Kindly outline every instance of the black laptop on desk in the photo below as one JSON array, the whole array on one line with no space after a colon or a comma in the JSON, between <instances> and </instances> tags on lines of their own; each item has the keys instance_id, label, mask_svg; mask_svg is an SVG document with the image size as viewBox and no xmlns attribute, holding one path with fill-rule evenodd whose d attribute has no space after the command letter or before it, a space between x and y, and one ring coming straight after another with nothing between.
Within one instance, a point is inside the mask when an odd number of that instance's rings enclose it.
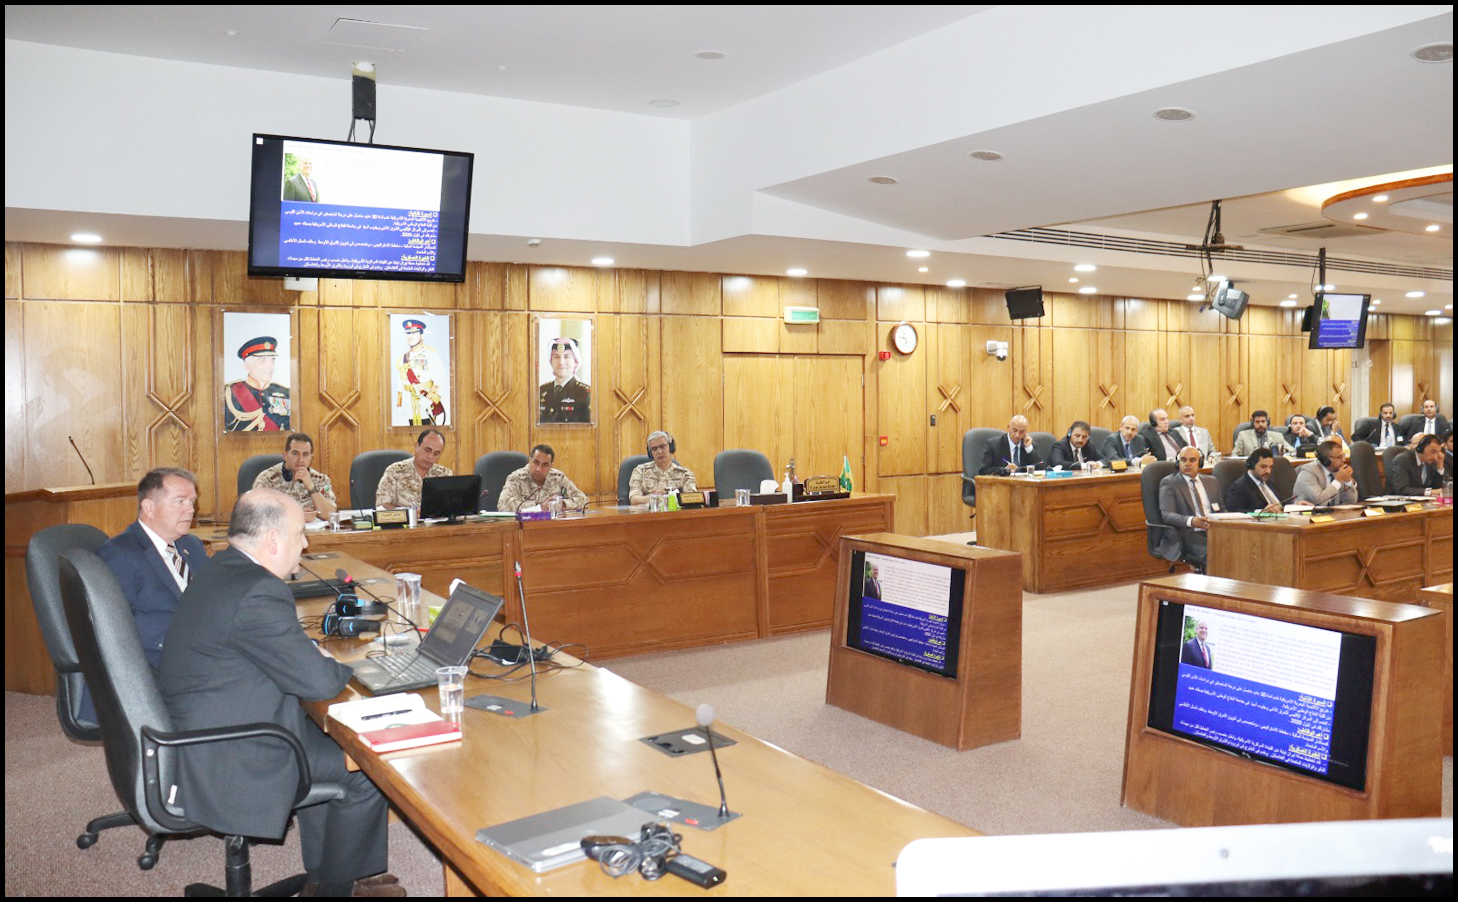
<instances>
[{"instance_id":1,"label":"black laptop on desk","mask_svg":"<svg viewBox=\"0 0 1458 902\"><path fill-rule=\"evenodd\" d=\"M501 598L460 583L455 589L423 640L414 649L400 650L353 664L354 678L373 695L425 688L437 685L436 668L465 665L503 604Z\"/></svg>"}]
</instances>

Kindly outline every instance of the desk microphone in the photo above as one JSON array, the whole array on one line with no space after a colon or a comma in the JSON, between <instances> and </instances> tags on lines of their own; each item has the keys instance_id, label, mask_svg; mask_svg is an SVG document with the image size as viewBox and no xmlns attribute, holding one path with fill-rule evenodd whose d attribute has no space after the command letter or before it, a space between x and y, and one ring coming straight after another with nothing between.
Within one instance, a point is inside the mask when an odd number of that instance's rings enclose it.
<instances>
[{"instance_id":1,"label":"desk microphone","mask_svg":"<svg viewBox=\"0 0 1458 902\"><path fill-rule=\"evenodd\" d=\"M730 815L721 772L717 757L711 726L714 720L714 708L705 702L696 708L696 716L698 725L703 728L707 738L721 797L721 805L717 816L722 820L727 820Z\"/></svg>"},{"instance_id":2,"label":"desk microphone","mask_svg":"<svg viewBox=\"0 0 1458 902\"><path fill-rule=\"evenodd\" d=\"M96 484L95 477L81 452L71 436L68 436L68 440L77 454L87 471L93 486Z\"/></svg>"},{"instance_id":3,"label":"desk microphone","mask_svg":"<svg viewBox=\"0 0 1458 902\"><path fill-rule=\"evenodd\" d=\"M355 582L350 574L342 568L337 568L335 575L341 581L351 590L362 589L374 600L373 604L368 605L360 603L360 614L384 614L390 612L390 607L388 603L362 584ZM416 626L412 621L411 627ZM404 618L409 621L408 617Z\"/></svg>"},{"instance_id":4,"label":"desk microphone","mask_svg":"<svg viewBox=\"0 0 1458 902\"><path fill-rule=\"evenodd\" d=\"M522 569L519 561L514 561L515 575L518 586L519 596L521 600L526 651L530 668L531 682L531 698L530 711L535 714L541 710L538 702L536 657L530 632L529 621L527 612L526 597L522 580Z\"/></svg>"}]
</instances>

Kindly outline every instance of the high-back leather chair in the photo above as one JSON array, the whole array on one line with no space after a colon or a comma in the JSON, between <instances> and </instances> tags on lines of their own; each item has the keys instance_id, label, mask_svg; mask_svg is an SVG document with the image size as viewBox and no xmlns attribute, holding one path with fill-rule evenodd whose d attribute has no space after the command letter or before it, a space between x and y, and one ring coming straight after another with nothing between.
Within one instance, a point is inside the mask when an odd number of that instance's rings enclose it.
<instances>
[{"instance_id":1,"label":"high-back leather chair","mask_svg":"<svg viewBox=\"0 0 1458 902\"><path fill-rule=\"evenodd\" d=\"M376 492L380 481L386 468L392 464L412 457L411 452L392 450L375 450L361 453L354 458L350 471L350 509L366 510L375 508Z\"/></svg>"},{"instance_id":2,"label":"high-back leather chair","mask_svg":"<svg viewBox=\"0 0 1458 902\"><path fill-rule=\"evenodd\" d=\"M1101 427L1090 426L1090 436L1087 448L1096 454L1106 440L1113 434L1113 430L1106 429Z\"/></svg>"},{"instance_id":3,"label":"high-back leather chair","mask_svg":"<svg viewBox=\"0 0 1458 902\"><path fill-rule=\"evenodd\" d=\"M283 462L283 454L260 454L249 457L240 467L237 476L237 494L240 496L251 489L260 473L272 466L281 466Z\"/></svg>"},{"instance_id":4,"label":"high-back leather chair","mask_svg":"<svg viewBox=\"0 0 1458 902\"><path fill-rule=\"evenodd\" d=\"M617 486L618 504L623 505L629 505L629 484L632 472L637 467L651 460L647 454L631 455L623 460L619 468Z\"/></svg>"},{"instance_id":5,"label":"high-back leather chair","mask_svg":"<svg viewBox=\"0 0 1458 902\"><path fill-rule=\"evenodd\" d=\"M1223 510L1225 504L1224 499L1228 487L1244 475L1247 469L1245 459L1240 458L1222 460L1215 464L1212 471L1219 488L1220 498L1211 500L1221 504Z\"/></svg>"},{"instance_id":6,"label":"high-back leather chair","mask_svg":"<svg viewBox=\"0 0 1458 902\"><path fill-rule=\"evenodd\" d=\"M1030 432L1029 434L1042 465L1046 466L1053 447L1057 440L1053 434L1045 432Z\"/></svg>"},{"instance_id":7,"label":"high-back leather chair","mask_svg":"<svg viewBox=\"0 0 1458 902\"><path fill-rule=\"evenodd\" d=\"M1274 465L1269 482L1272 490L1283 504L1290 502L1294 493L1294 485L1296 478L1295 466L1289 458L1278 456L1274 460Z\"/></svg>"},{"instance_id":8,"label":"high-back leather chair","mask_svg":"<svg viewBox=\"0 0 1458 902\"><path fill-rule=\"evenodd\" d=\"M965 505L976 508L976 488L975 481L987 443L999 436L1006 435L1005 430L979 427L967 430L964 434L962 447L963 473L962 497Z\"/></svg>"},{"instance_id":9,"label":"high-back leather chair","mask_svg":"<svg viewBox=\"0 0 1458 902\"><path fill-rule=\"evenodd\" d=\"M1359 417L1353 423L1350 436L1351 442L1366 442L1380 423L1380 419L1376 417Z\"/></svg>"},{"instance_id":10,"label":"high-back leather chair","mask_svg":"<svg viewBox=\"0 0 1458 902\"><path fill-rule=\"evenodd\" d=\"M61 596L81 667L96 704L102 742L113 789L131 817L152 837L200 833L209 827L189 819L185 810L169 797L176 780L177 748L209 743L268 738L292 747L300 774L294 809L344 797L344 787L336 783L310 783L307 761L300 740L289 731L271 722L175 733L151 669L144 656L129 605L109 568L91 551L77 549L62 554L59 569ZM251 889L249 842L245 837L225 836L227 895L248 895ZM260 895L294 895L304 887L305 875L297 875L258 891ZM216 894L218 890L196 884L187 887L186 895Z\"/></svg>"},{"instance_id":11,"label":"high-back leather chair","mask_svg":"<svg viewBox=\"0 0 1458 902\"><path fill-rule=\"evenodd\" d=\"M1359 500L1365 501L1369 497L1383 494L1385 490L1378 468L1375 448L1366 442L1355 440L1349 443L1350 461L1357 484Z\"/></svg>"},{"instance_id":12,"label":"high-back leather chair","mask_svg":"<svg viewBox=\"0 0 1458 902\"><path fill-rule=\"evenodd\" d=\"M1409 441L1425 426L1425 419L1420 412L1402 416L1398 420L1403 434Z\"/></svg>"},{"instance_id":13,"label":"high-back leather chair","mask_svg":"<svg viewBox=\"0 0 1458 902\"><path fill-rule=\"evenodd\" d=\"M529 461L528 455L515 451L492 451L478 458L475 465L475 474L481 477L482 490L480 495L479 510L496 511L497 506L504 483L511 473L527 465Z\"/></svg>"},{"instance_id":14,"label":"high-back leather chair","mask_svg":"<svg viewBox=\"0 0 1458 902\"><path fill-rule=\"evenodd\" d=\"M1242 422L1235 427L1231 435L1231 442L1229 447L1233 449L1240 433L1248 429L1253 429L1253 425L1251 421L1247 420Z\"/></svg>"},{"instance_id":15,"label":"high-back leather chair","mask_svg":"<svg viewBox=\"0 0 1458 902\"><path fill-rule=\"evenodd\" d=\"M759 451L746 449L729 449L717 453L714 460L714 487L721 504L725 498L733 498L736 489L747 488L753 493L759 492L762 481L774 478L774 472L768 457Z\"/></svg>"},{"instance_id":16,"label":"high-back leather chair","mask_svg":"<svg viewBox=\"0 0 1458 902\"><path fill-rule=\"evenodd\" d=\"M1183 560L1182 545L1174 528L1164 524L1159 506L1159 483L1167 476L1178 471L1178 463L1171 461L1156 461L1144 466L1140 475L1141 497L1147 532L1147 551L1152 557L1171 562L1170 572L1174 572L1175 564ZM1169 543L1169 534L1175 535L1174 544ZM1171 556L1170 548L1176 549Z\"/></svg>"}]
</instances>

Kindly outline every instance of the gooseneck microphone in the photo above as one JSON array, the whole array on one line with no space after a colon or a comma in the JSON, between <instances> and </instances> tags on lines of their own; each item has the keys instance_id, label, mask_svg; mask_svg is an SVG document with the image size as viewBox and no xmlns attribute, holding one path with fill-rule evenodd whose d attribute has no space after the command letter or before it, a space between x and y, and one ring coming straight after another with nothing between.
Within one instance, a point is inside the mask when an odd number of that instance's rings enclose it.
<instances>
[{"instance_id":1,"label":"gooseneck microphone","mask_svg":"<svg viewBox=\"0 0 1458 902\"><path fill-rule=\"evenodd\" d=\"M721 820L727 820L730 816L721 772L717 757L711 726L714 720L714 708L705 702L696 708L696 716L698 725L703 728L707 738L721 797L721 804L718 815Z\"/></svg>"},{"instance_id":2,"label":"gooseneck microphone","mask_svg":"<svg viewBox=\"0 0 1458 902\"><path fill-rule=\"evenodd\" d=\"M526 651L530 668L531 684L531 696L530 711L534 713L540 711L537 692L537 678L536 657L531 636L527 611L526 596L522 580L522 571L520 561L514 562L516 580L521 601Z\"/></svg>"},{"instance_id":3,"label":"gooseneck microphone","mask_svg":"<svg viewBox=\"0 0 1458 902\"><path fill-rule=\"evenodd\" d=\"M349 591L357 594L357 590L364 590L373 600L373 604L360 603L360 613L365 614L381 614L388 613L390 609L388 602L381 598L362 584L355 582L350 574L342 568L337 568L335 575L337 579L344 583ZM407 621L413 628L417 625L406 616ZM397 611L404 618L403 612Z\"/></svg>"},{"instance_id":4,"label":"gooseneck microphone","mask_svg":"<svg viewBox=\"0 0 1458 902\"><path fill-rule=\"evenodd\" d=\"M93 486L96 485L94 474L71 436L68 436L68 440L76 452L87 472Z\"/></svg>"}]
</instances>

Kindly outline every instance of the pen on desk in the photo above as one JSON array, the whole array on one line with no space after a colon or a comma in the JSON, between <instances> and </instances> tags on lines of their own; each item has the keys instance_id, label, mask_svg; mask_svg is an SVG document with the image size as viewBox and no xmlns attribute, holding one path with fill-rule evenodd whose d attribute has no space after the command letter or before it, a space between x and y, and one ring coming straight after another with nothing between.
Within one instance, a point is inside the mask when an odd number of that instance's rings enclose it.
<instances>
[{"instance_id":1,"label":"pen on desk","mask_svg":"<svg viewBox=\"0 0 1458 902\"><path fill-rule=\"evenodd\" d=\"M367 715L360 719L364 721L407 714L410 713L410 709Z\"/></svg>"}]
</instances>

